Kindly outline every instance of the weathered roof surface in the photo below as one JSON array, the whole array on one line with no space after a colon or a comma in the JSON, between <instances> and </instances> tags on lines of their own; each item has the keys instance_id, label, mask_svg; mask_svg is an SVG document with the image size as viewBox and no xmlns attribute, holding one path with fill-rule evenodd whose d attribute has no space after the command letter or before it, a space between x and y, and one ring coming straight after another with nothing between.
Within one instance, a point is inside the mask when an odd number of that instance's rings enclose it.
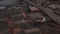
<instances>
[{"instance_id":1,"label":"weathered roof surface","mask_svg":"<svg viewBox=\"0 0 60 34\"><path fill-rule=\"evenodd\" d=\"M16 0L1 0L0 3L0 5L12 5L17 3Z\"/></svg>"}]
</instances>

